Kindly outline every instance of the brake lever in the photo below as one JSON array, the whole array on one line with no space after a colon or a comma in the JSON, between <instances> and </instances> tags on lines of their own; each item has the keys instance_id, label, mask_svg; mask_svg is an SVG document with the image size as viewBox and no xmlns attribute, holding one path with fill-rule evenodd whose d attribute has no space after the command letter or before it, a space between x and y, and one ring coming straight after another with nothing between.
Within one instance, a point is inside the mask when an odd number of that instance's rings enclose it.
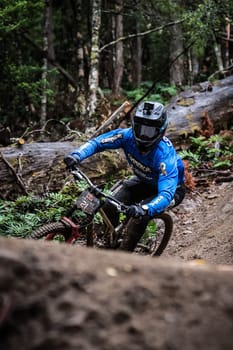
<instances>
[{"instance_id":1,"label":"brake lever","mask_svg":"<svg viewBox=\"0 0 233 350\"><path fill-rule=\"evenodd\" d=\"M75 177L76 179L81 181L82 179L83 181L83 176L81 175L77 169L73 169L75 170L71 170L71 172Z\"/></svg>"},{"instance_id":2,"label":"brake lever","mask_svg":"<svg viewBox=\"0 0 233 350\"><path fill-rule=\"evenodd\" d=\"M113 204L116 208L118 211L118 212L122 212L121 213L125 214L128 207L121 203L119 203L113 200L109 199L109 202Z\"/></svg>"}]
</instances>

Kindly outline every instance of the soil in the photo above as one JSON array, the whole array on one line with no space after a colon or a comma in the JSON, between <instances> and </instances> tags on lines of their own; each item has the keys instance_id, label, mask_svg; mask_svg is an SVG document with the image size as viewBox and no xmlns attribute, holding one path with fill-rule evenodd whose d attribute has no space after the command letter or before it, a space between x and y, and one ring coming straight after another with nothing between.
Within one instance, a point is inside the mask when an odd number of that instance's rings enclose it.
<instances>
[{"instance_id":1,"label":"soil","mask_svg":"<svg viewBox=\"0 0 233 350\"><path fill-rule=\"evenodd\" d=\"M125 253L46 242L0 238L0 338L1 350L119 350L233 350L233 241L232 237L233 229L233 183L224 183L220 185L211 184L208 188L189 193L179 207L172 210L175 223L173 238L163 255L158 258Z\"/></svg>"},{"instance_id":2,"label":"soil","mask_svg":"<svg viewBox=\"0 0 233 350\"><path fill-rule=\"evenodd\" d=\"M198 188L191 193L187 194L182 204L172 210L174 222L174 234L163 256L172 256L187 261L195 259L200 259L213 264L233 264L233 182L220 184L211 184L205 188Z\"/></svg>"}]
</instances>

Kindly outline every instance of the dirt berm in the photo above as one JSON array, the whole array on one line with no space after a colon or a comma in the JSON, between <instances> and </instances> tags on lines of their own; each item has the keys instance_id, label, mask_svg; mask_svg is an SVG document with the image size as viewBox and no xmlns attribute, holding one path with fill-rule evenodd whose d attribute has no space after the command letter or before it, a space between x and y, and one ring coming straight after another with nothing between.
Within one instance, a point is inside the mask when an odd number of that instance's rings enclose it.
<instances>
[{"instance_id":1,"label":"dirt berm","mask_svg":"<svg viewBox=\"0 0 233 350\"><path fill-rule=\"evenodd\" d=\"M0 350L50 350L54 349L65 350L90 350L94 349L103 350L198 350L233 350L233 265L211 265L198 260L186 262L179 261L174 258L153 258L114 252L95 250L74 246L61 245L54 243L0 238Z\"/></svg>"}]
</instances>

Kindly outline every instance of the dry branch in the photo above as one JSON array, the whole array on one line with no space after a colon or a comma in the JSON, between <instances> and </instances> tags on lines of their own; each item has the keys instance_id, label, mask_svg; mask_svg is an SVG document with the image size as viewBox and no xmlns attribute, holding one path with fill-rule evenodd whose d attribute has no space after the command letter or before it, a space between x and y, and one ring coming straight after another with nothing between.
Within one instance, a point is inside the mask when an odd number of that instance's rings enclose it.
<instances>
[{"instance_id":1,"label":"dry branch","mask_svg":"<svg viewBox=\"0 0 233 350\"><path fill-rule=\"evenodd\" d=\"M115 45L120 42L123 41L131 39L137 37L139 37L151 34L152 33L161 31L166 28L179 24L185 21L185 19L183 19L181 20L173 21L161 26L147 30L147 31L134 34L130 34L126 36L120 37L116 40L110 42L103 46L99 49L99 52L101 52L110 46Z\"/></svg>"},{"instance_id":2,"label":"dry branch","mask_svg":"<svg viewBox=\"0 0 233 350\"><path fill-rule=\"evenodd\" d=\"M125 101L118 109L114 111L110 117L90 136L93 137L94 137L100 134L100 132L103 132L106 128L108 126L117 118L119 113L127 107L127 106L131 104L127 101Z\"/></svg>"}]
</instances>

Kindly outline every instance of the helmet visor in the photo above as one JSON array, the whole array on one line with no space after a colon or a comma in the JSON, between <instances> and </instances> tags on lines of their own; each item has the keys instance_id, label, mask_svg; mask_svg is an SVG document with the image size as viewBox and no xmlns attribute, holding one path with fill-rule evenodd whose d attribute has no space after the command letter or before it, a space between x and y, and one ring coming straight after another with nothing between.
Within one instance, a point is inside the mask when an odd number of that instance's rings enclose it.
<instances>
[{"instance_id":1,"label":"helmet visor","mask_svg":"<svg viewBox=\"0 0 233 350\"><path fill-rule=\"evenodd\" d=\"M134 124L134 132L137 139L141 141L152 141L158 137L160 130L160 128L143 124L140 124L136 122Z\"/></svg>"}]
</instances>

